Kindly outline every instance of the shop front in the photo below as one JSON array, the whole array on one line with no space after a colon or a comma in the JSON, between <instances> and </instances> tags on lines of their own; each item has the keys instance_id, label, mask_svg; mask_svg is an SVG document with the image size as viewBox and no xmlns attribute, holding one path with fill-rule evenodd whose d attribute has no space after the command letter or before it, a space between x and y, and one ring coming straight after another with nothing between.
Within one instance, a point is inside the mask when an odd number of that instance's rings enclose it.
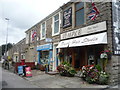
<instances>
[{"instance_id":1,"label":"shop front","mask_svg":"<svg viewBox=\"0 0 120 90\"><path fill-rule=\"evenodd\" d=\"M66 61L70 63L74 68L78 69L85 65L95 65L100 63L100 53L106 49L108 43L107 42L106 22L102 22L97 24L96 24L82 28L81 28L77 30L72 31L61 34L61 40L58 45L57 48L60 48L60 52L64 53L63 54L63 58L62 56L61 62ZM67 39L68 40L63 40L63 39ZM84 35L86 36L81 36ZM81 37L78 37L79 36Z\"/></svg>"},{"instance_id":2,"label":"shop front","mask_svg":"<svg viewBox=\"0 0 120 90\"><path fill-rule=\"evenodd\" d=\"M37 47L38 55L38 63L42 65L48 65L50 71L51 69L52 71L52 62L53 64L52 57L52 44L44 44L46 45L41 45Z\"/></svg>"},{"instance_id":3,"label":"shop front","mask_svg":"<svg viewBox=\"0 0 120 90\"><path fill-rule=\"evenodd\" d=\"M70 65L71 63L73 67L77 69L77 68L81 68L84 65L92 65L100 63L100 53L103 51L107 44L107 33L105 32L97 34L96 34L82 37L73 39L65 40L60 42L57 48L61 48L61 52L64 52L64 56L63 61L66 61L70 63Z\"/></svg>"}]
</instances>

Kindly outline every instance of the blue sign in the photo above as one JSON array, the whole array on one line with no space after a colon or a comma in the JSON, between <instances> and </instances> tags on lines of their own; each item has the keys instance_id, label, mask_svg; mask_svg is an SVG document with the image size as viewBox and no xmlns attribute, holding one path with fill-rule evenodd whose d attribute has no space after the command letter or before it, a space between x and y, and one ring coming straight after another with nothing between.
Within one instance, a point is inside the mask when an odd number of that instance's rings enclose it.
<instances>
[{"instance_id":1,"label":"blue sign","mask_svg":"<svg viewBox=\"0 0 120 90\"><path fill-rule=\"evenodd\" d=\"M37 47L37 51L44 50L48 50L52 49L52 44L44 44L46 45L41 45Z\"/></svg>"},{"instance_id":2,"label":"blue sign","mask_svg":"<svg viewBox=\"0 0 120 90\"><path fill-rule=\"evenodd\" d=\"M19 76L21 74L23 74L23 66L18 66L18 72Z\"/></svg>"}]
</instances>

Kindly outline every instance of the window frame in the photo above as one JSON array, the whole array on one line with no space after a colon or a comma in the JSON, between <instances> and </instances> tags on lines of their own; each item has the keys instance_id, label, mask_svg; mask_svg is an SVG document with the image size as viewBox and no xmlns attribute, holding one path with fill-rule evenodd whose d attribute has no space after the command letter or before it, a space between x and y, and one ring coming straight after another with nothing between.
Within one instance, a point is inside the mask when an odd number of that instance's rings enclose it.
<instances>
[{"instance_id":1,"label":"window frame","mask_svg":"<svg viewBox=\"0 0 120 90\"><path fill-rule=\"evenodd\" d=\"M42 24L41 22L41 27L40 34L41 32L40 37L41 37L40 40L42 40L46 38L46 22L45 20ZM42 25L45 24L45 37L42 37L43 28Z\"/></svg>"},{"instance_id":2,"label":"window frame","mask_svg":"<svg viewBox=\"0 0 120 90\"><path fill-rule=\"evenodd\" d=\"M31 34L30 38L31 38L30 42L32 43L33 42L32 39L33 30L30 31Z\"/></svg>"},{"instance_id":3,"label":"window frame","mask_svg":"<svg viewBox=\"0 0 120 90\"><path fill-rule=\"evenodd\" d=\"M74 20L75 24L75 25L73 26L78 27L84 24L85 24L85 3L83 2L77 2L77 4L76 2L74 6L75 10L74 13L75 11L75 22ZM80 11L80 10L84 9L84 23L80 25L77 26L76 23L76 12ZM80 8L77 10L76 9L76 5L79 3L84 3L84 6Z\"/></svg>"},{"instance_id":4,"label":"window frame","mask_svg":"<svg viewBox=\"0 0 120 90\"><path fill-rule=\"evenodd\" d=\"M27 31L26 36L26 44L29 44L29 33Z\"/></svg>"},{"instance_id":5,"label":"window frame","mask_svg":"<svg viewBox=\"0 0 120 90\"><path fill-rule=\"evenodd\" d=\"M60 12L56 13L52 18L52 36L54 36L59 35L60 31L60 27L61 19L60 20L61 16L60 18ZM54 30L55 22L59 21L59 24L58 31L59 32L55 33L54 32L55 28ZM56 16L59 15L59 19L55 21L55 16Z\"/></svg>"}]
</instances>

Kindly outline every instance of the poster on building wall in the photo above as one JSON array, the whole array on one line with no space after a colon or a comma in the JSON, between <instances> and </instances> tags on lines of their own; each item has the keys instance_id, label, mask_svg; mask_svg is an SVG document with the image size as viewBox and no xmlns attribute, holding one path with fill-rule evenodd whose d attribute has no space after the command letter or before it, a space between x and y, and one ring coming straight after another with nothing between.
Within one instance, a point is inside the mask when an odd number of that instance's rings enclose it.
<instances>
[{"instance_id":1,"label":"poster on building wall","mask_svg":"<svg viewBox=\"0 0 120 90\"><path fill-rule=\"evenodd\" d=\"M68 27L72 25L72 7L69 8L63 12L63 28L64 28Z\"/></svg>"},{"instance_id":2,"label":"poster on building wall","mask_svg":"<svg viewBox=\"0 0 120 90\"><path fill-rule=\"evenodd\" d=\"M117 0L113 0L112 4L112 8L113 20L113 54L116 55L120 55L120 2Z\"/></svg>"}]
</instances>

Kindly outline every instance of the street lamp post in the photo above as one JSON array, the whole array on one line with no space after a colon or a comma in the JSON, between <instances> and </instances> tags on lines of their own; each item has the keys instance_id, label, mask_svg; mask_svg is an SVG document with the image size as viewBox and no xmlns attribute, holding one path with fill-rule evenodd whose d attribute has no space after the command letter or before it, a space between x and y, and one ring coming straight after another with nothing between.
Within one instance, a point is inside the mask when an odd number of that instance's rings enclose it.
<instances>
[{"instance_id":1,"label":"street lamp post","mask_svg":"<svg viewBox=\"0 0 120 90\"><path fill-rule=\"evenodd\" d=\"M7 60L7 47L8 35L8 29L9 19L7 18L4 19L7 20L7 27L6 38L6 42L5 53L5 57Z\"/></svg>"}]
</instances>

